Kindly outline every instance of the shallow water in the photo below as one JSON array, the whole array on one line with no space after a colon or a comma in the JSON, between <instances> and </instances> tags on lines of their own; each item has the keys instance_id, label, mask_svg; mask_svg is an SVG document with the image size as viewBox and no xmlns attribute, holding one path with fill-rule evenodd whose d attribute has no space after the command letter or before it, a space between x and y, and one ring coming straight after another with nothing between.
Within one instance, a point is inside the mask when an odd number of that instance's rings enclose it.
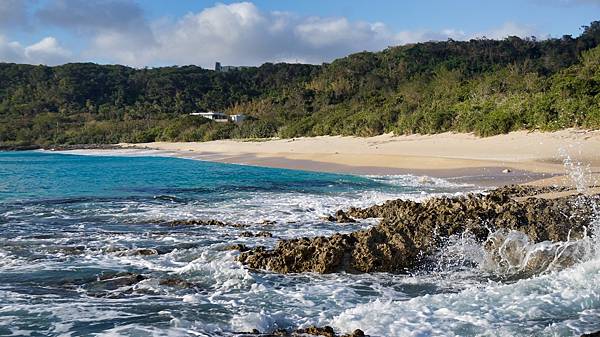
<instances>
[{"instance_id":1,"label":"shallow water","mask_svg":"<svg viewBox=\"0 0 600 337\"><path fill-rule=\"evenodd\" d=\"M278 239L348 232L374 225L375 219L354 224L338 224L322 221L321 216L349 206L366 206L399 197L419 199L433 195L459 193L478 188L412 176L362 177L221 164L163 157L119 157L79 156L36 152L0 153L0 335L125 335L129 336L166 335L235 336L235 332L329 324L342 333L358 328L373 336L486 335L574 335L600 329L600 260L591 253L573 268L552 270L530 278L506 281L484 262L482 246L466 237L450 241L437 267L410 275L373 274L369 275L282 275L248 270L235 261L237 252L223 249L234 243L273 246ZM213 219L244 224L248 227L168 227L166 222L180 219ZM143 280L133 285L118 282L118 278L134 277L127 273L143 274ZM242 234L248 232L269 231L273 237L247 237ZM156 255L135 255L135 249L155 249ZM170 279L180 280L180 286L161 284ZM597 245L592 239L586 246Z\"/></svg>"}]
</instances>

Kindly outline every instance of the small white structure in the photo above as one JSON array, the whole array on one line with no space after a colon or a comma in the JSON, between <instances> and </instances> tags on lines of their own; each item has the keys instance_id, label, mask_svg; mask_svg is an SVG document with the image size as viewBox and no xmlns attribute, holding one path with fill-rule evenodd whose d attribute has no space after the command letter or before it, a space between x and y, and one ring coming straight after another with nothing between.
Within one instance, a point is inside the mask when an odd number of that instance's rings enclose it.
<instances>
[{"instance_id":1,"label":"small white structure","mask_svg":"<svg viewBox=\"0 0 600 337\"><path fill-rule=\"evenodd\" d=\"M217 112L212 111L208 112L200 112L190 113L190 116L201 116L205 118L210 119L217 122L225 122L229 121L229 117L228 115L221 112Z\"/></svg>"},{"instance_id":2,"label":"small white structure","mask_svg":"<svg viewBox=\"0 0 600 337\"><path fill-rule=\"evenodd\" d=\"M218 122L227 122L240 123L246 119L246 115L240 114L228 115L221 112L210 111L208 112L197 112L189 113L190 116L199 116Z\"/></svg>"},{"instance_id":3,"label":"small white structure","mask_svg":"<svg viewBox=\"0 0 600 337\"><path fill-rule=\"evenodd\" d=\"M235 123L239 123L245 120L246 118L246 116L242 114L234 114L229 116L231 121Z\"/></svg>"}]
</instances>

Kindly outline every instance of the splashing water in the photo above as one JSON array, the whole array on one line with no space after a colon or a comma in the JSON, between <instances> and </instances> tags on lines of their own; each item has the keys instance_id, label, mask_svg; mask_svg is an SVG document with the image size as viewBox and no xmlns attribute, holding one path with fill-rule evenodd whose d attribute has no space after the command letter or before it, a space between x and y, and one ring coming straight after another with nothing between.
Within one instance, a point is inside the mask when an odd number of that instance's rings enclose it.
<instances>
[{"instance_id":1,"label":"splashing water","mask_svg":"<svg viewBox=\"0 0 600 337\"><path fill-rule=\"evenodd\" d=\"M550 335L567 336L600 330L600 264L597 220L589 230L590 236L561 243L533 243L520 232L493 232L486 243L477 242L469 233L450 238L436 260L437 268L408 275L377 274L281 275L247 270L234 260L238 253L224 248L233 244L274 246L278 239L348 232L373 226L373 220L348 225L324 222L320 216L348 206L366 206L399 197L418 199L434 195L461 193L475 188L417 176L357 177L214 164L167 158L78 157L52 154L22 153L0 155L0 335L161 335L236 336L235 331L268 330L327 324L344 333L359 328L372 336L511 336ZM164 227L161 221L208 218L242 223L249 227ZM268 231L273 237L249 237L242 233ZM142 281L128 282L141 274Z\"/></svg>"}]
</instances>

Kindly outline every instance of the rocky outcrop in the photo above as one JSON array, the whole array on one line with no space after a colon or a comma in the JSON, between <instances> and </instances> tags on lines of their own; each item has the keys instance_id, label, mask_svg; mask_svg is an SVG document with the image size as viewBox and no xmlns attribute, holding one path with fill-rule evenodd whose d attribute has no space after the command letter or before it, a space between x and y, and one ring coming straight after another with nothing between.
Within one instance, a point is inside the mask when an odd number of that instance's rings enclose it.
<instances>
[{"instance_id":1,"label":"rocky outcrop","mask_svg":"<svg viewBox=\"0 0 600 337\"><path fill-rule=\"evenodd\" d=\"M239 255L239 260L251 268L264 269L282 273L309 272L327 273L343 271L352 272L403 272L418 265L439 248L447 237L467 231L483 243L491 232L498 229L515 230L525 233L532 242L551 241L562 241L582 237L585 226L589 225L594 205L598 203L597 198L586 198L576 195L554 199L527 198L518 201L513 198L534 195L554 191L548 188L510 186L482 194L469 194L464 196L432 198L423 202L396 200L364 209L351 208L347 213L352 218L383 218L377 226L349 234L337 234L330 237L303 238L279 241L273 250L258 247Z\"/></svg>"},{"instance_id":2,"label":"rocky outcrop","mask_svg":"<svg viewBox=\"0 0 600 337\"><path fill-rule=\"evenodd\" d=\"M247 231L240 233L241 238L242 237L271 237L273 236L272 233L271 233L267 231L261 231L257 233L255 233L248 231Z\"/></svg>"},{"instance_id":3,"label":"rocky outcrop","mask_svg":"<svg viewBox=\"0 0 600 337\"><path fill-rule=\"evenodd\" d=\"M338 210L335 214L336 215L330 215L323 218L324 220L332 222L345 223L354 223L357 221L356 220L350 217L347 213L342 210Z\"/></svg>"},{"instance_id":4,"label":"rocky outcrop","mask_svg":"<svg viewBox=\"0 0 600 337\"><path fill-rule=\"evenodd\" d=\"M245 333L240 333L240 335L250 336L273 337L300 337L311 336L334 337L368 337L362 330L358 329L351 333L342 335L336 334L333 328L329 326L321 327L311 326L306 328L298 329L292 331L281 329L276 330L271 333L262 334L257 329L251 332Z\"/></svg>"},{"instance_id":5,"label":"rocky outcrop","mask_svg":"<svg viewBox=\"0 0 600 337\"><path fill-rule=\"evenodd\" d=\"M167 225L171 227L188 226L204 226L227 227L244 228L249 226L245 224L229 223L217 220L211 219L206 220L202 219L188 219L184 220L174 220L167 223Z\"/></svg>"}]
</instances>

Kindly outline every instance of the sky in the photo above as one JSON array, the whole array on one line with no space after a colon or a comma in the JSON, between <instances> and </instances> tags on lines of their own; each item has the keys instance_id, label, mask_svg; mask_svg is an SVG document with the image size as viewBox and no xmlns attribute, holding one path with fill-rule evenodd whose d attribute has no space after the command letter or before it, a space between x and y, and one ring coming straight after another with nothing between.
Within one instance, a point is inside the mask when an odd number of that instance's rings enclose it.
<instances>
[{"instance_id":1,"label":"sky","mask_svg":"<svg viewBox=\"0 0 600 337\"><path fill-rule=\"evenodd\" d=\"M266 62L295 62L319 64L363 50L376 51L392 46L418 42L453 39L464 40L481 37L500 39L510 36L548 38L566 35L579 36L582 26L600 19L600 0L425 0L413 1L391 0L264 0L242 1L172 0L0 0L0 62L56 65L71 62L92 62L104 64L121 64L136 67L149 67L193 64L211 69L218 60L224 65L259 65Z\"/></svg>"}]
</instances>

